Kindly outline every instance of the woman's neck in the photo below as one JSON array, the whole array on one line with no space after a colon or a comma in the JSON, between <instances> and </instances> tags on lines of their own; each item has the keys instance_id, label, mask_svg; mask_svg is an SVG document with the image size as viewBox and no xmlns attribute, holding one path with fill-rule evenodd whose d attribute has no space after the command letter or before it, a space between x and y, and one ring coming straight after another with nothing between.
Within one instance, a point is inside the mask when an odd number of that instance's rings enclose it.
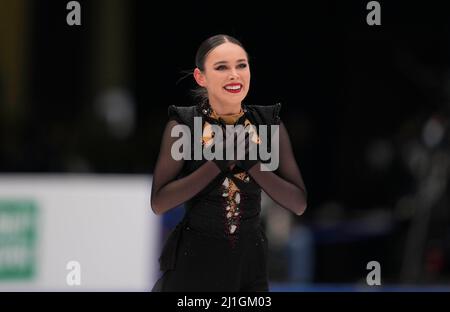
<instances>
[{"instance_id":1,"label":"woman's neck","mask_svg":"<svg viewBox=\"0 0 450 312\"><path fill-rule=\"evenodd\" d=\"M209 101L210 105L213 110L219 115L235 115L240 113L241 109L241 103L233 104L228 104L226 105L218 103L219 102Z\"/></svg>"}]
</instances>

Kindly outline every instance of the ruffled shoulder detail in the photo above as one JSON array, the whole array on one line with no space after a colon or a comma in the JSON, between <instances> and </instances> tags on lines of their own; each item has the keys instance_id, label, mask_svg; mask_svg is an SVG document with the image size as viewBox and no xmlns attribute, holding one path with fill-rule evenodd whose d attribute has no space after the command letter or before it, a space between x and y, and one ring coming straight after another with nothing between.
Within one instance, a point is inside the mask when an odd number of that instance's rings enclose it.
<instances>
[{"instance_id":1,"label":"ruffled shoulder detail","mask_svg":"<svg viewBox=\"0 0 450 312\"><path fill-rule=\"evenodd\" d=\"M168 108L168 116L169 120L176 120L178 123L183 124L190 126L192 126L194 121L194 117L199 115L197 106L180 106L170 105Z\"/></svg>"},{"instance_id":2,"label":"ruffled shoulder detail","mask_svg":"<svg viewBox=\"0 0 450 312\"><path fill-rule=\"evenodd\" d=\"M248 104L247 109L253 112L257 123L261 124L272 125L279 125L280 123L280 117L281 103L277 103L273 105L249 105Z\"/></svg>"}]
</instances>

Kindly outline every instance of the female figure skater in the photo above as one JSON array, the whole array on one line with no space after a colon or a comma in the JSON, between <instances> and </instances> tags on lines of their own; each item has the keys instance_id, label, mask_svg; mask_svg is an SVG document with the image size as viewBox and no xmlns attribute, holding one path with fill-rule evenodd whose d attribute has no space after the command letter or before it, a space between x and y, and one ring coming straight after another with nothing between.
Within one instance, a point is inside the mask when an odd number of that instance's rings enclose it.
<instances>
[{"instance_id":1,"label":"female figure skater","mask_svg":"<svg viewBox=\"0 0 450 312\"><path fill-rule=\"evenodd\" d=\"M186 208L185 216L168 238L159 260L163 274L153 287L153 291L268 291L267 260L268 243L260 222L261 188L278 204L298 215L302 215L307 205L307 194L301 174L295 160L287 130L279 117L280 104L268 106L242 104L250 88L250 69L247 54L240 42L234 38L226 35L216 35L205 40L200 46L196 55L196 66L193 75L204 95L203 101L193 106L185 107L170 106L168 122L163 135L160 151L154 172L151 196L151 206L154 212L159 215L183 203ZM193 141L198 139L205 149L215 138L210 126L219 125L226 131L226 125L258 126L267 124L270 134L270 125L279 125L279 165L276 171L261 171L262 160L250 160L247 153L244 160L205 160L186 159L176 160L171 155L172 144L180 138L171 136L172 128L181 124L190 126ZM194 117L201 117L203 132L199 138L194 137ZM252 137L253 142L258 142L259 138Z\"/></svg>"}]
</instances>

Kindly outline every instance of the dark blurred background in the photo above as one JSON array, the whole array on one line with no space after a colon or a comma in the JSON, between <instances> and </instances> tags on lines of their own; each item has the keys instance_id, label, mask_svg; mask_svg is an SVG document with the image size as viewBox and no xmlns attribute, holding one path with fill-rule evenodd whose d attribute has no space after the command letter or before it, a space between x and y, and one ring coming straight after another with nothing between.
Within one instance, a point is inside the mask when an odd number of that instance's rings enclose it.
<instances>
[{"instance_id":1,"label":"dark blurred background","mask_svg":"<svg viewBox=\"0 0 450 312\"><path fill-rule=\"evenodd\" d=\"M193 69L196 49L203 40L214 34L225 33L240 39L250 55L252 82L247 104L282 104L281 116L289 131L294 149L309 195L308 211L301 218L292 217L290 229L301 228L300 238L310 237L312 244L308 249L315 262L306 276L292 269L293 254L298 250L287 241L274 245L271 276L274 281L329 283L352 283L365 280L367 262L374 260L381 262L383 279L385 283L445 284L449 282L450 233L449 196L450 20L445 5L439 4L381 1L381 26L367 26L367 1L315 1L295 3L220 3L191 1L165 2L111 0L79 1L82 8L82 26L67 26L67 1L41 0L0 0L0 171L4 173L103 173L152 174L169 105L193 105L188 91L195 86L191 76L180 81L184 71Z\"/></svg>"}]
</instances>

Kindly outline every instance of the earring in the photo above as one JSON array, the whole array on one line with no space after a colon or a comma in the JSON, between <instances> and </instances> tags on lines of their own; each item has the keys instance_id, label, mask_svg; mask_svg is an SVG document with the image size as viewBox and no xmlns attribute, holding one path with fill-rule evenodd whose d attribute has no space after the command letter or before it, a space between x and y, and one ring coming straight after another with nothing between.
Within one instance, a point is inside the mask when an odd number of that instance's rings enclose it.
<instances>
[{"instance_id":1,"label":"earring","mask_svg":"<svg viewBox=\"0 0 450 312\"><path fill-rule=\"evenodd\" d=\"M203 106L202 111L203 114L209 116L211 113L211 108L209 104L210 103L205 103L201 106Z\"/></svg>"}]
</instances>

